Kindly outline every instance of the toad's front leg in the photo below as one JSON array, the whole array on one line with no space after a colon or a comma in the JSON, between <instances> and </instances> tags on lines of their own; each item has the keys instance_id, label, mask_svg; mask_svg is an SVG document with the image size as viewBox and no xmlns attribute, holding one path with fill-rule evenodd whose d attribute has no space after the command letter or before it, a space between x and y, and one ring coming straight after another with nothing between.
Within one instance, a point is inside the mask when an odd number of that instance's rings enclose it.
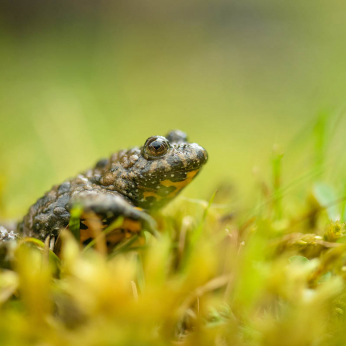
<instances>
[{"instance_id":1,"label":"toad's front leg","mask_svg":"<svg viewBox=\"0 0 346 346\"><path fill-rule=\"evenodd\" d=\"M141 231L145 230L157 236L156 223L152 217L141 209L136 207L131 204L121 196L107 191L103 192L95 191L74 192L67 207L70 211L73 207L78 206L83 209L83 213L80 224L80 243L85 246L95 238L95 231L93 228L93 222L92 218L96 215L99 221L98 225L104 229L115 223L115 228L107 231L106 240L109 252L118 243L123 239ZM121 217L120 224L116 222Z\"/></svg>"}]
</instances>

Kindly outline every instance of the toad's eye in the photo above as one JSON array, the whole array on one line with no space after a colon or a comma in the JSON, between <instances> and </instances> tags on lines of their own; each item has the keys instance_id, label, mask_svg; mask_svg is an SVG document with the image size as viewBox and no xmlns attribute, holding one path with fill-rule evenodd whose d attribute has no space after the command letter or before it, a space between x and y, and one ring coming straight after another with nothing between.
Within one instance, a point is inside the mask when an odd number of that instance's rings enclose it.
<instances>
[{"instance_id":1,"label":"toad's eye","mask_svg":"<svg viewBox=\"0 0 346 346\"><path fill-rule=\"evenodd\" d=\"M154 158L159 157L165 154L169 148L170 146L168 141L165 137L159 136L153 136L155 137L151 137L145 142L144 149L144 154L146 158Z\"/></svg>"}]
</instances>

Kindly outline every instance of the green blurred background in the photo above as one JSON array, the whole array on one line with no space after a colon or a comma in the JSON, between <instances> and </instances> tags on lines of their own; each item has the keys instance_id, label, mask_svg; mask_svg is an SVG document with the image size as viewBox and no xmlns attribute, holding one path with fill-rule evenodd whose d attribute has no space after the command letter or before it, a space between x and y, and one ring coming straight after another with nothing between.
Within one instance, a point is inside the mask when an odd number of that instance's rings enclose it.
<instances>
[{"instance_id":1,"label":"green blurred background","mask_svg":"<svg viewBox=\"0 0 346 346\"><path fill-rule=\"evenodd\" d=\"M206 147L211 159L194 184L186 188L185 195L207 199L221 182L230 181L237 189L236 199L242 199L256 182L252 175L252 166L258 166L266 172L273 145L277 143L286 151L295 146L297 153L307 148L295 134L308 127L319 112L342 112L346 89L346 3L339 0L322 1L226 0L173 1L159 0L86 1L82 0L48 1L2 0L0 4L0 67L0 181L2 192L1 217L15 217L23 213L33 201L54 184L85 169L98 159L122 148L143 144L146 138L176 128L186 131L190 139ZM296 172L304 167L292 164L289 169ZM341 149L345 136L341 135L338 143Z\"/></svg>"}]
</instances>

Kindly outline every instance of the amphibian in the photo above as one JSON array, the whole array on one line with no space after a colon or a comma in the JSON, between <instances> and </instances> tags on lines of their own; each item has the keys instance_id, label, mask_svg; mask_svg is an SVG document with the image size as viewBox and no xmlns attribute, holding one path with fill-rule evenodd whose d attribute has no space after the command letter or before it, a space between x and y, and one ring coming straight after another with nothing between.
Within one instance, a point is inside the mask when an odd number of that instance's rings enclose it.
<instances>
[{"instance_id":1,"label":"amphibian","mask_svg":"<svg viewBox=\"0 0 346 346\"><path fill-rule=\"evenodd\" d=\"M127 234L138 232L142 229L153 230L155 223L150 213L164 206L176 196L199 172L201 168L207 161L207 151L196 143L188 143L186 134L178 130L170 132L166 137L160 136L149 137L142 147L134 147L128 150L122 150L114 154L110 158L101 160L92 168L73 178L55 186L33 205L18 226L19 233L23 236L35 237L43 241L49 236L51 249L54 249L60 230L68 227L71 208L76 205L82 206L84 210L92 211L99 217L105 227L109 225L120 216L124 217L122 225L107 235L107 245L109 250ZM92 233L89 228L87 219L81 219L80 228L80 242L85 245L92 240Z\"/></svg>"}]
</instances>

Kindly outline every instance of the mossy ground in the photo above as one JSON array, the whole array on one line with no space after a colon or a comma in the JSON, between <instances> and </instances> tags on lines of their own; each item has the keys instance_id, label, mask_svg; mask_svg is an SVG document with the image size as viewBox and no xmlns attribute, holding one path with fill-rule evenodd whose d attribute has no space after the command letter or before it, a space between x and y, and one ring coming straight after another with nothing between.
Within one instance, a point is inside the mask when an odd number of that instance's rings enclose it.
<instances>
[{"instance_id":1,"label":"mossy ground","mask_svg":"<svg viewBox=\"0 0 346 346\"><path fill-rule=\"evenodd\" d=\"M254 194L254 200L261 200L248 210L230 204L230 189L225 185L208 201L179 198L156 218L162 235L159 239L144 233L134 242L128 240L120 245L111 256L102 251L102 236L96 243L96 248L81 249L70 232L62 232L62 250L60 259L49 252L46 245L23 238L9 253L13 269L3 269L0 274L0 344L5 345L255 345L269 346L286 345L346 345L346 240L344 191L323 182L319 173L313 180L299 182L300 192L288 198L282 182L282 154L275 148L272 160L272 178L260 182L260 188ZM323 162L325 143L320 141L327 127L319 119L316 126L315 157L314 172L320 172Z\"/></svg>"}]
</instances>

